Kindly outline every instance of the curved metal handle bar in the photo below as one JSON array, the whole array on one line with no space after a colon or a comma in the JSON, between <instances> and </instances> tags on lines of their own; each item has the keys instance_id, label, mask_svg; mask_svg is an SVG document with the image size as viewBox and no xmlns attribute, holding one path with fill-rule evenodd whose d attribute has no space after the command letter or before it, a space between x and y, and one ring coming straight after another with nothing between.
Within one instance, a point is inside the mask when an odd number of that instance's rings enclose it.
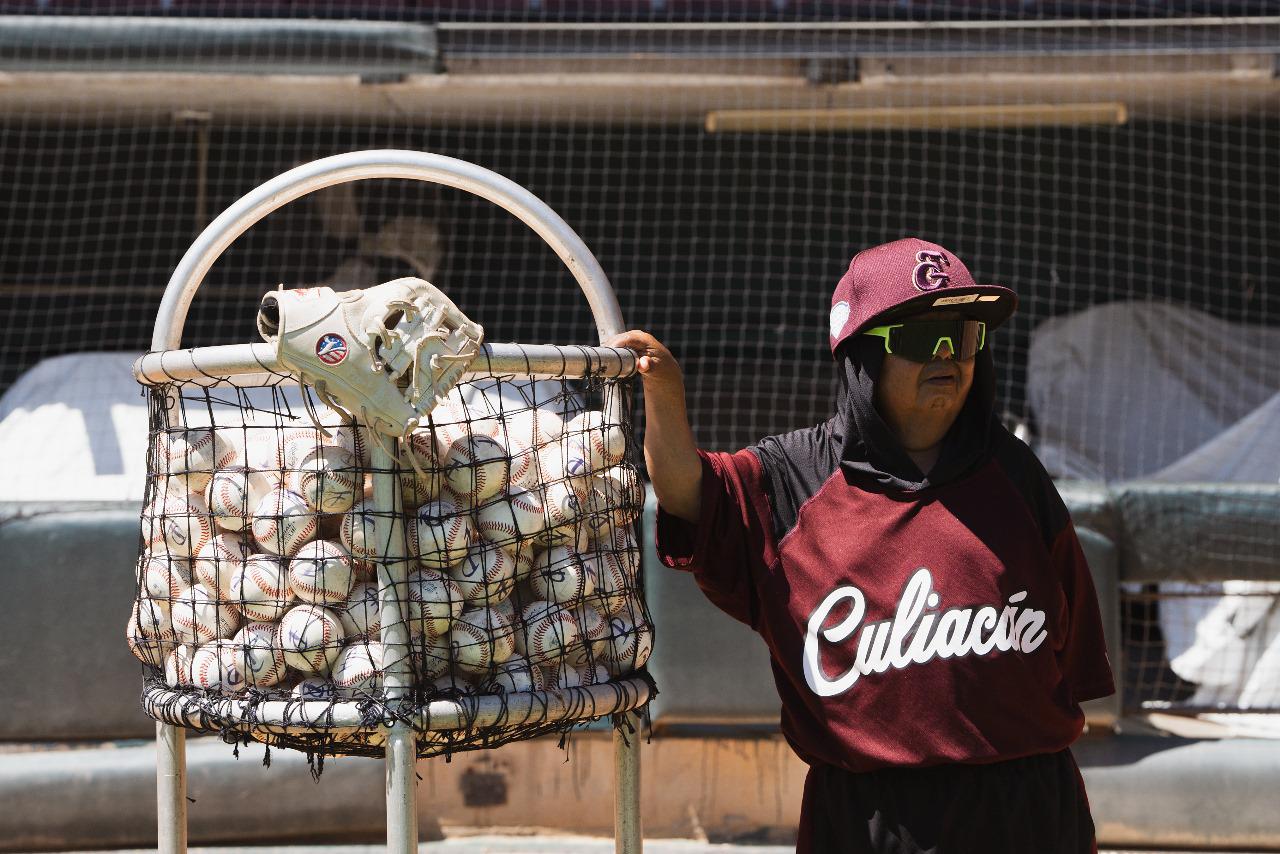
<instances>
[{"instance_id":1,"label":"curved metal handle bar","mask_svg":"<svg viewBox=\"0 0 1280 854\"><path fill-rule=\"evenodd\" d=\"M238 237L271 212L316 190L339 184L368 179L411 179L453 187L491 201L523 221L555 251L583 290L590 305L601 342L624 329L619 305L601 266L578 235L552 209L525 188L496 173L471 163L432 153L401 150L369 150L331 156L296 167L264 183L235 202L207 226L188 249L171 276L158 311L151 344L153 351L178 349L190 303L211 266Z\"/></svg>"}]
</instances>

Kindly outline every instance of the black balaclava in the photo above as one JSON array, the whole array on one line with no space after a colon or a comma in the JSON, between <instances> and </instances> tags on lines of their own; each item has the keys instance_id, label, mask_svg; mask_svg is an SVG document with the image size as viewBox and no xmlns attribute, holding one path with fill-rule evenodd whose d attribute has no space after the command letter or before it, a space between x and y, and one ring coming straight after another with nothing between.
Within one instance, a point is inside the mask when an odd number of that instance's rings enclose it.
<instances>
[{"instance_id":1,"label":"black balaclava","mask_svg":"<svg viewBox=\"0 0 1280 854\"><path fill-rule=\"evenodd\" d=\"M875 408L875 388L885 356L883 342L877 338L856 334L841 345L835 355L839 388L835 415L829 423L832 438L839 453L840 466L852 482L873 482L886 490L917 491L944 484L973 470L988 458L1005 429L994 411L995 384L994 364L989 345L975 355L974 378L963 408L944 438L940 455L933 469L926 476L913 462Z\"/></svg>"}]
</instances>

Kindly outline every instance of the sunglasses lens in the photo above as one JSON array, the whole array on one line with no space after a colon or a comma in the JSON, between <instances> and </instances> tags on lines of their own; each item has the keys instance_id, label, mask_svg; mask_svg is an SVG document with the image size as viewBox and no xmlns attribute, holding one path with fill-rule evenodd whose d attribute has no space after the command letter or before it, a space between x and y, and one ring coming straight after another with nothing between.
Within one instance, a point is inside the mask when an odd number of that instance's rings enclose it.
<instances>
[{"instance_id":1,"label":"sunglasses lens","mask_svg":"<svg viewBox=\"0 0 1280 854\"><path fill-rule=\"evenodd\" d=\"M975 320L941 320L908 322L891 329L889 343L891 352L904 358L918 362L928 362L945 351L950 351L953 358L964 360L973 358L984 343L985 325Z\"/></svg>"}]
</instances>

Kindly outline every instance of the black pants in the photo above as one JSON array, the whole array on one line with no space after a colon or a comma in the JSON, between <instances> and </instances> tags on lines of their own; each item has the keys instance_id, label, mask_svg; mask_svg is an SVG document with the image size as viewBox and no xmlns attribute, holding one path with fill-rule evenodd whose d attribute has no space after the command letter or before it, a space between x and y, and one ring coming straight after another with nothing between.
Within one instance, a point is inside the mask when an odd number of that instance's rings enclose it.
<instances>
[{"instance_id":1,"label":"black pants","mask_svg":"<svg viewBox=\"0 0 1280 854\"><path fill-rule=\"evenodd\" d=\"M805 781L797 854L1089 854L1096 851L1094 827L1081 776L1069 749L1058 752L984 765L948 765L915 769L887 769L857 774L830 766L812 766Z\"/></svg>"}]
</instances>

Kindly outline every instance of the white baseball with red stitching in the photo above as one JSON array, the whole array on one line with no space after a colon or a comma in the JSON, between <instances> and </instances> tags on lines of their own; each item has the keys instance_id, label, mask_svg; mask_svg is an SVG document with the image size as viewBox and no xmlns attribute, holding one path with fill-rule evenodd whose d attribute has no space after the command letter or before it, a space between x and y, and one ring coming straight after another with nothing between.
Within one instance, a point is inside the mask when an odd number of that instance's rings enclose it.
<instances>
[{"instance_id":1,"label":"white baseball with red stitching","mask_svg":"<svg viewBox=\"0 0 1280 854\"><path fill-rule=\"evenodd\" d=\"M520 615L520 627L515 636L516 652L534 663L542 664L559 659L580 638L580 630L571 612L564 607L545 601L534 601L525 606Z\"/></svg>"},{"instance_id":2,"label":"white baseball with red stitching","mask_svg":"<svg viewBox=\"0 0 1280 854\"><path fill-rule=\"evenodd\" d=\"M346 638L352 640L359 637L374 638L378 637L381 625L380 620L380 597L378 585L372 582L361 582L354 585L350 594L344 602L333 606L332 610L338 615Z\"/></svg>"},{"instance_id":3,"label":"white baseball with red stitching","mask_svg":"<svg viewBox=\"0 0 1280 854\"><path fill-rule=\"evenodd\" d=\"M191 665L193 648L187 645L180 645L171 651L166 658L164 666L166 684L173 688L189 686L193 684Z\"/></svg>"},{"instance_id":4,"label":"white baseball with red stitching","mask_svg":"<svg viewBox=\"0 0 1280 854\"><path fill-rule=\"evenodd\" d=\"M507 486L510 468L508 449L498 440L488 435L474 433L469 437L456 440L448 448L443 460L443 468L446 482L451 491L464 502L473 506L499 493Z\"/></svg>"},{"instance_id":5,"label":"white baseball with red stitching","mask_svg":"<svg viewBox=\"0 0 1280 854\"><path fill-rule=\"evenodd\" d=\"M483 687L489 692L516 693L545 690L546 683L542 669L521 656L515 655L496 666L493 677L487 681Z\"/></svg>"},{"instance_id":6,"label":"white baseball with red stitching","mask_svg":"<svg viewBox=\"0 0 1280 854\"><path fill-rule=\"evenodd\" d=\"M280 624L281 646L287 665L305 673L328 673L337 657L344 637L339 619L329 610L317 605L304 604L296 606L286 613Z\"/></svg>"},{"instance_id":7,"label":"white baseball with red stitching","mask_svg":"<svg viewBox=\"0 0 1280 854\"><path fill-rule=\"evenodd\" d=\"M290 589L303 602L320 605L330 605L346 601L354 582L354 574L350 557L344 548L336 542L320 540L303 544L288 564Z\"/></svg>"},{"instance_id":8,"label":"white baseball with red stitching","mask_svg":"<svg viewBox=\"0 0 1280 854\"><path fill-rule=\"evenodd\" d=\"M484 505L477 511L477 530L481 537L514 550L519 541L534 537L544 530L546 523L544 507L540 492L514 488L508 497L496 500Z\"/></svg>"},{"instance_id":9,"label":"white baseball with red stitching","mask_svg":"<svg viewBox=\"0 0 1280 854\"><path fill-rule=\"evenodd\" d=\"M579 628L580 637L566 655L566 660L578 667L584 666L590 662L603 662L610 631L609 621L595 608L587 603L573 610L573 614Z\"/></svg>"},{"instance_id":10,"label":"white baseball with red stitching","mask_svg":"<svg viewBox=\"0 0 1280 854\"><path fill-rule=\"evenodd\" d=\"M561 662L548 673L547 679L548 687L555 688L578 688L603 684L610 680L610 672L601 664L586 664L576 665L566 660Z\"/></svg>"},{"instance_id":11,"label":"white baseball with red stitching","mask_svg":"<svg viewBox=\"0 0 1280 854\"><path fill-rule=\"evenodd\" d=\"M529 578L529 585L534 594L547 601L563 605L578 603L594 592L594 578L578 552L571 546L554 546L536 555Z\"/></svg>"},{"instance_id":12,"label":"white baseball with red stitching","mask_svg":"<svg viewBox=\"0 0 1280 854\"><path fill-rule=\"evenodd\" d=\"M289 490L277 489L267 494L255 509L251 529L257 543L265 552L290 557L304 544L313 539L318 530L318 517L301 496Z\"/></svg>"},{"instance_id":13,"label":"white baseball with red stitching","mask_svg":"<svg viewBox=\"0 0 1280 854\"><path fill-rule=\"evenodd\" d=\"M229 531L240 531L248 524L253 511L273 487L271 480L265 473L243 467L217 470L211 479L206 491L205 497L215 523L219 528Z\"/></svg>"},{"instance_id":14,"label":"white baseball with red stitching","mask_svg":"<svg viewBox=\"0 0 1280 854\"><path fill-rule=\"evenodd\" d=\"M135 601L125 631L127 643L132 654L142 662L154 667L162 667L166 657L175 647L177 640L166 605L159 601L144 597Z\"/></svg>"},{"instance_id":15,"label":"white baseball with red stitching","mask_svg":"<svg viewBox=\"0 0 1280 854\"><path fill-rule=\"evenodd\" d=\"M629 576L617 556L610 552L592 552L582 556L582 562L591 579L594 590L590 600L608 616L623 610L633 589L635 579Z\"/></svg>"},{"instance_id":16,"label":"white baseball with red stitching","mask_svg":"<svg viewBox=\"0 0 1280 854\"><path fill-rule=\"evenodd\" d=\"M652 652L653 640L652 628L646 624L636 624L626 612L609 617L610 632L604 649L603 662L610 672L616 675L625 675L643 666Z\"/></svg>"},{"instance_id":17,"label":"white baseball with red stitching","mask_svg":"<svg viewBox=\"0 0 1280 854\"><path fill-rule=\"evenodd\" d=\"M461 561L466 555L471 543L473 530L470 514L451 499L441 498L423 505L415 511L414 521L418 560L426 568L445 569Z\"/></svg>"},{"instance_id":18,"label":"white baseball with red stitching","mask_svg":"<svg viewBox=\"0 0 1280 854\"><path fill-rule=\"evenodd\" d=\"M221 598L228 598L232 580L251 552L239 535L232 533L219 533L208 541L193 557L191 561L192 575L197 582L207 587Z\"/></svg>"},{"instance_id":19,"label":"white baseball with red stitching","mask_svg":"<svg viewBox=\"0 0 1280 854\"><path fill-rule=\"evenodd\" d=\"M181 597L171 603L170 614L174 631L179 641L195 646L231 636L239 626L239 613L228 604L219 602L213 591L203 585L197 584L183 592Z\"/></svg>"},{"instance_id":20,"label":"white baseball with red stitching","mask_svg":"<svg viewBox=\"0 0 1280 854\"><path fill-rule=\"evenodd\" d=\"M182 480L191 492L203 492L214 472L216 458L214 434L210 428L190 428L170 431L160 438L164 467L168 475Z\"/></svg>"},{"instance_id":21,"label":"white baseball with red stitching","mask_svg":"<svg viewBox=\"0 0 1280 854\"><path fill-rule=\"evenodd\" d=\"M214 530L208 507L201 496L193 494L182 496L167 493L157 505L162 540L169 554L180 557L190 557L199 551L213 536Z\"/></svg>"},{"instance_id":22,"label":"white baseball with red stitching","mask_svg":"<svg viewBox=\"0 0 1280 854\"><path fill-rule=\"evenodd\" d=\"M349 512L343 515L340 531L340 538L349 553L356 557L367 560L376 558L380 555L376 535L377 515L370 500L356 503Z\"/></svg>"},{"instance_id":23,"label":"white baseball with red stitching","mask_svg":"<svg viewBox=\"0 0 1280 854\"><path fill-rule=\"evenodd\" d=\"M467 602L482 605L491 605L507 599L515 589L515 560L506 550L485 540L478 540L462 561L447 571Z\"/></svg>"},{"instance_id":24,"label":"white baseball with red stitching","mask_svg":"<svg viewBox=\"0 0 1280 854\"><path fill-rule=\"evenodd\" d=\"M249 620L272 622L280 619L290 606L294 599L289 583L284 560L278 556L262 553L249 556L231 578L230 593L231 604Z\"/></svg>"},{"instance_id":25,"label":"white baseball with red stitching","mask_svg":"<svg viewBox=\"0 0 1280 854\"><path fill-rule=\"evenodd\" d=\"M438 571L426 569L409 574L404 585L404 594L399 597L412 635L439 638L447 633L452 623L463 610L465 599L461 591L452 579Z\"/></svg>"},{"instance_id":26,"label":"white baseball with red stitching","mask_svg":"<svg viewBox=\"0 0 1280 854\"><path fill-rule=\"evenodd\" d=\"M365 691L374 691L381 687L384 658L384 647L380 642L359 640L344 647L337 658L332 671L332 681L340 688Z\"/></svg>"},{"instance_id":27,"label":"white baseball with red stitching","mask_svg":"<svg viewBox=\"0 0 1280 854\"><path fill-rule=\"evenodd\" d=\"M585 411L571 419L565 426L565 436L582 441L589 453L592 469L600 470L616 464L624 458L626 447L626 435L621 425L614 423L606 423L603 412L598 411Z\"/></svg>"},{"instance_id":28,"label":"white baseball with red stitching","mask_svg":"<svg viewBox=\"0 0 1280 854\"><path fill-rule=\"evenodd\" d=\"M317 512L329 514L345 512L351 508L363 490L363 475L357 468L355 456L350 450L337 446L325 445L311 450L300 457L288 478L290 489L303 497L309 507Z\"/></svg>"},{"instance_id":29,"label":"white baseball with red stitching","mask_svg":"<svg viewBox=\"0 0 1280 854\"><path fill-rule=\"evenodd\" d=\"M167 602L178 598L184 589L191 585L191 571L189 561L163 553L144 555L140 564L141 588L148 596Z\"/></svg>"},{"instance_id":30,"label":"white baseball with red stitching","mask_svg":"<svg viewBox=\"0 0 1280 854\"><path fill-rule=\"evenodd\" d=\"M464 612L452 623L447 641L453 652L453 663L465 672L476 673L488 671L492 665L507 660L515 651L514 628L500 615L488 607Z\"/></svg>"},{"instance_id":31,"label":"white baseball with red stitching","mask_svg":"<svg viewBox=\"0 0 1280 854\"><path fill-rule=\"evenodd\" d=\"M230 651L226 654L244 671L248 683L260 687L268 687L276 685L285 677L286 663L281 645L279 624L259 621L248 623L240 629L230 642Z\"/></svg>"}]
</instances>

